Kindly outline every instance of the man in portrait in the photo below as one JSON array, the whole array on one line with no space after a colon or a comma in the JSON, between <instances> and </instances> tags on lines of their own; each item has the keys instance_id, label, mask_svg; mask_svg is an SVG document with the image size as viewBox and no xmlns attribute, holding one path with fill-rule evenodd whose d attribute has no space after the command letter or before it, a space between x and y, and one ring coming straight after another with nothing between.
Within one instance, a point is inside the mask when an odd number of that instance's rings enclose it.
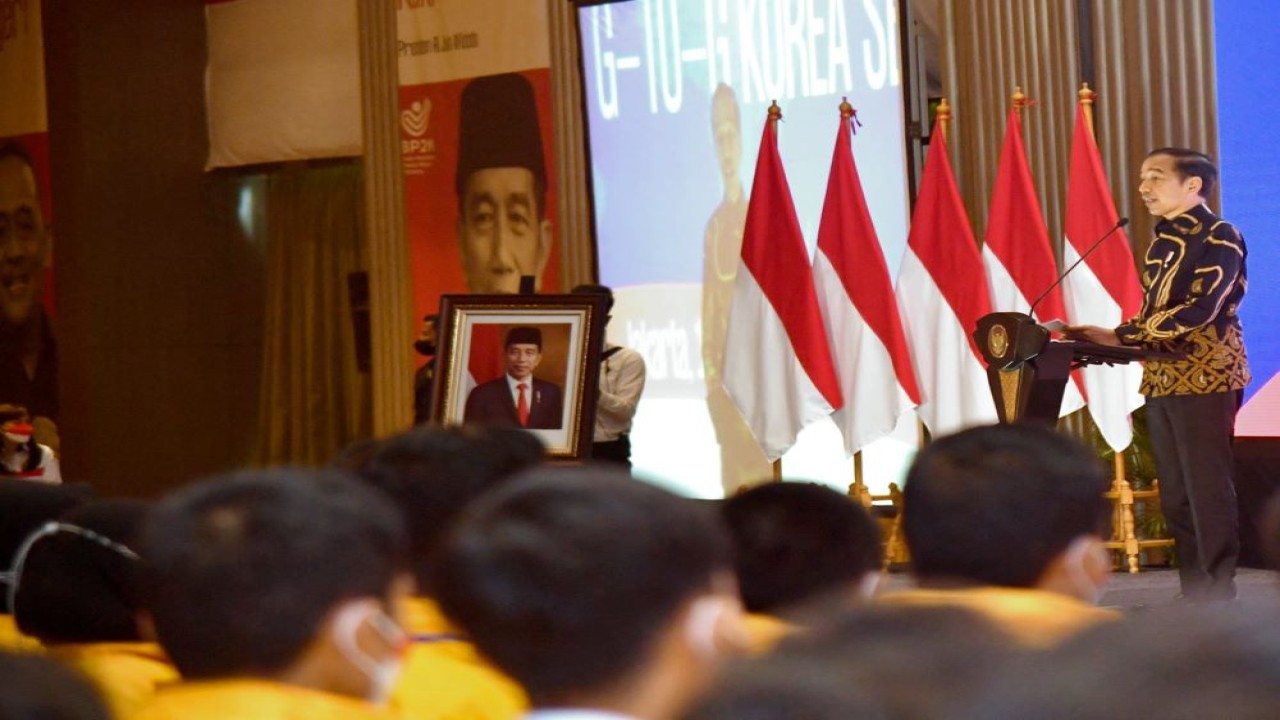
<instances>
[{"instance_id":1,"label":"man in portrait","mask_svg":"<svg viewBox=\"0 0 1280 720\"><path fill-rule=\"evenodd\" d=\"M475 78L462 92L456 185L459 202L457 234L466 283L471 293L517 293L523 276L531 276L537 291L551 253L552 227L546 216L547 175L533 86L523 75L511 73Z\"/></svg>"},{"instance_id":2,"label":"man in portrait","mask_svg":"<svg viewBox=\"0 0 1280 720\"><path fill-rule=\"evenodd\" d=\"M0 403L13 403L27 408L38 431L48 435L58 412L56 347L49 319L40 301L52 256L51 237L42 212L36 179L31 160L17 144L0 143Z\"/></svg>"},{"instance_id":3,"label":"man in portrait","mask_svg":"<svg viewBox=\"0 0 1280 720\"><path fill-rule=\"evenodd\" d=\"M469 393L466 401L463 420L468 423L522 427L532 429L559 429L563 427L562 410L562 390L556 384L536 378L533 373L542 360L543 338L540 328L519 325L508 331L504 344L506 371L502 377L480 384Z\"/></svg>"}]
</instances>

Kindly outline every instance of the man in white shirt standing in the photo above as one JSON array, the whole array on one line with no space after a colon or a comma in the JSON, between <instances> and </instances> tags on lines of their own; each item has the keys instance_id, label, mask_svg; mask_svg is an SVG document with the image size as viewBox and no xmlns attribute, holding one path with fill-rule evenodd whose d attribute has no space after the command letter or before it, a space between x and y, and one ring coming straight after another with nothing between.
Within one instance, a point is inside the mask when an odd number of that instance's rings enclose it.
<instances>
[{"instance_id":1,"label":"man in white shirt standing","mask_svg":"<svg viewBox=\"0 0 1280 720\"><path fill-rule=\"evenodd\" d=\"M629 469L631 465L630 429L645 384L646 370L643 356L635 350L611 343L606 338L601 358L598 400L591 455L594 460L620 463ZM584 284L573 288L572 293L594 295L605 298L606 326L611 319L611 312L614 302L611 289L604 285Z\"/></svg>"}]
</instances>

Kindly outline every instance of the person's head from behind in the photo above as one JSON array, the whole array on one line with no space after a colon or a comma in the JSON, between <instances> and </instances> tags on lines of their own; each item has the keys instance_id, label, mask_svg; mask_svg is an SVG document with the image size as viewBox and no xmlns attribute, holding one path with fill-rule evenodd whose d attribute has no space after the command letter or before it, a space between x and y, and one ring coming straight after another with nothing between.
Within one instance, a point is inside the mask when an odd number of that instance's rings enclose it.
<instances>
[{"instance_id":1,"label":"person's head from behind","mask_svg":"<svg viewBox=\"0 0 1280 720\"><path fill-rule=\"evenodd\" d=\"M846 496L827 487L808 483L771 483L759 485L723 501L722 513L733 539L736 573L747 611L783 615L811 604L854 604L870 596L880 576L882 553L879 529L866 510Z\"/></svg>"},{"instance_id":2,"label":"person's head from behind","mask_svg":"<svg viewBox=\"0 0 1280 720\"><path fill-rule=\"evenodd\" d=\"M412 585L406 574L407 545L400 518L385 497L347 477L331 472L278 469L245 472L214 478L171 495L155 507L144 530L142 553L144 558L143 597L160 641L186 680L253 676L358 697L380 698L388 689L405 640L395 621L397 606Z\"/></svg>"},{"instance_id":3,"label":"person's head from behind","mask_svg":"<svg viewBox=\"0 0 1280 720\"><path fill-rule=\"evenodd\" d=\"M1152 150L1141 164L1139 193L1149 212L1158 217L1173 218L1205 202L1215 187L1219 173L1212 160L1205 154L1191 149L1176 147L1165 147Z\"/></svg>"},{"instance_id":4,"label":"person's head from behind","mask_svg":"<svg viewBox=\"0 0 1280 720\"><path fill-rule=\"evenodd\" d=\"M46 273L52 258L51 238L41 208L37 183L31 160L24 150L14 142L0 143L0 321L18 325L25 323L40 300Z\"/></svg>"},{"instance_id":5,"label":"person's head from behind","mask_svg":"<svg viewBox=\"0 0 1280 720\"><path fill-rule=\"evenodd\" d=\"M112 716L103 698L85 677L51 659L28 653L0 652L0 720L109 720Z\"/></svg>"},{"instance_id":6,"label":"person's head from behind","mask_svg":"<svg viewBox=\"0 0 1280 720\"><path fill-rule=\"evenodd\" d=\"M550 257L552 238L551 222L546 219L547 176L535 96L532 85L523 75L509 73L476 78L468 83L462 94L456 185L459 202L458 241L468 288L472 293L516 293L521 276L534 276L536 290L540 285L542 273Z\"/></svg>"},{"instance_id":7,"label":"person's head from behind","mask_svg":"<svg viewBox=\"0 0 1280 720\"><path fill-rule=\"evenodd\" d=\"M610 469L587 467L536 471L481 499L465 514L446 541L433 584L444 611L466 630L480 651L524 686L536 707L556 706L634 708L633 702L643 702L649 717L670 717L706 685L724 653L742 643L741 607L732 578L729 540L709 509Z\"/></svg>"},{"instance_id":8,"label":"person's head from behind","mask_svg":"<svg viewBox=\"0 0 1280 720\"><path fill-rule=\"evenodd\" d=\"M1110 574L1111 562L1102 540L1109 520L1109 506L1103 495L1109 485L1100 462L1087 446L1047 428L1017 424L978 427L933 440L918 454L908 473L904 487L903 527L915 575L924 584L961 583L1044 589L1092 601Z\"/></svg>"},{"instance_id":9,"label":"person's head from behind","mask_svg":"<svg viewBox=\"0 0 1280 720\"><path fill-rule=\"evenodd\" d=\"M413 569L419 593L430 595L431 572L437 549L448 528L469 504L486 492L508 481L515 474L545 460L545 447L536 436L522 429L493 426L466 425L445 427L419 427L383 442L360 473L366 481L389 495L402 513L409 534Z\"/></svg>"},{"instance_id":10,"label":"person's head from behind","mask_svg":"<svg viewBox=\"0 0 1280 720\"><path fill-rule=\"evenodd\" d=\"M510 329L505 338L504 349L507 373L513 378L519 381L529 381L542 359L543 338L541 330L537 327L525 326L518 326Z\"/></svg>"},{"instance_id":11,"label":"person's head from behind","mask_svg":"<svg viewBox=\"0 0 1280 720\"><path fill-rule=\"evenodd\" d=\"M984 720L988 718L1036 718L1042 720L1106 720L1137 717L1170 720L1200 720L1204 718L1229 718L1233 720L1270 720L1280 707L1280 631L1271 606L1240 606L1223 613L1224 608L1165 606L1131 614L1119 622L1091 628L1050 651L1029 654L1019 668L1017 681L989 685L972 707L951 716L960 720Z\"/></svg>"},{"instance_id":12,"label":"person's head from behind","mask_svg":"<svg viewBox=\"0 0 1280 720\"><path fill-rule=\"evenodd\" d=\"M942 717L1002 671L1020 653L1012 638L986 619L968 610L951 607L899 607L870 605L833 617L829 622L788 638L769 654L752 659L731 670L690 716L688 720L791 720L798 717L821 719L878 717L908 720Z\"/></svg>"},{"instance_id":13,"label":"person's head from behind","mask_svg":"<svg viewBox=\"0 0 1280 720\"><path fill-rule=\"evenodd\" d=\"M604 301L603 312L605 316L604 324L607 324L611 318L611 314L614 304L614 298L612 290L608 286L597 284L581 284L576 286L571 290L571 294L587 295L601 298Z\"/></svg>"},{"instance_id":14,"label":"person's head from behind","mask_svg":"<svg viewBox=\"0 0 1280 720\"><path fill-rule=\"evenodd\" d=\"M138 586L141 562L135 548L150 504L140 500L111 499L92 501L68 511L56 521L48 522L29 536L20 555L14 559L14 576L11 591L15 618L21 631L47 644L125 642L142 640L138 624L141 608Z\"/></svg>"}]
</instances>

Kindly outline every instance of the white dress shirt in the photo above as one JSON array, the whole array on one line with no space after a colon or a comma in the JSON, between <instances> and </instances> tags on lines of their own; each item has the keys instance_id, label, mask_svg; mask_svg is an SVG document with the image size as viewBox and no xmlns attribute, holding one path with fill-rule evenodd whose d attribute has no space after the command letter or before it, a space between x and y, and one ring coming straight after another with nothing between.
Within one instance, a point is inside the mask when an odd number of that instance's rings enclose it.
<instances>
[{"instance_id":1,"label":"white dress shirt","mask_svg":"<svg viewBox=\"0 0 1280 720\"><path fill-rule=\"evenodd\" d=\"M640 353L634 350L616 345L606 344L605 350L619 349L601 363L599 379L599 391L593 441L600 442L617 440L620 436L630 431L639 400L645 384L646 372L644 360Z\"/></svg>"}]
</instances>

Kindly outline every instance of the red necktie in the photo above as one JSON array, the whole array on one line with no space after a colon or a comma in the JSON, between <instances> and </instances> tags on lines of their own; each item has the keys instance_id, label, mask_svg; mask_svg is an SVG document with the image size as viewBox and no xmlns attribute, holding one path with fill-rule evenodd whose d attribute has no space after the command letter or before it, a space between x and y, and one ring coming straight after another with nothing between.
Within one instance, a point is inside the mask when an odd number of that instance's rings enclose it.
<instances>
[{"instance_id":1,"label":"red necktie","mask_svg":"<svg viewBox=\"0 0 1280 720\"><path fill-rule=\"evenodd\" d=\"M529 417L529 406L526 393L527 383L520 383L517 385L518 393L517 412L520 425L524 427L528 427Z\"/></svg>"}]
</instances>

